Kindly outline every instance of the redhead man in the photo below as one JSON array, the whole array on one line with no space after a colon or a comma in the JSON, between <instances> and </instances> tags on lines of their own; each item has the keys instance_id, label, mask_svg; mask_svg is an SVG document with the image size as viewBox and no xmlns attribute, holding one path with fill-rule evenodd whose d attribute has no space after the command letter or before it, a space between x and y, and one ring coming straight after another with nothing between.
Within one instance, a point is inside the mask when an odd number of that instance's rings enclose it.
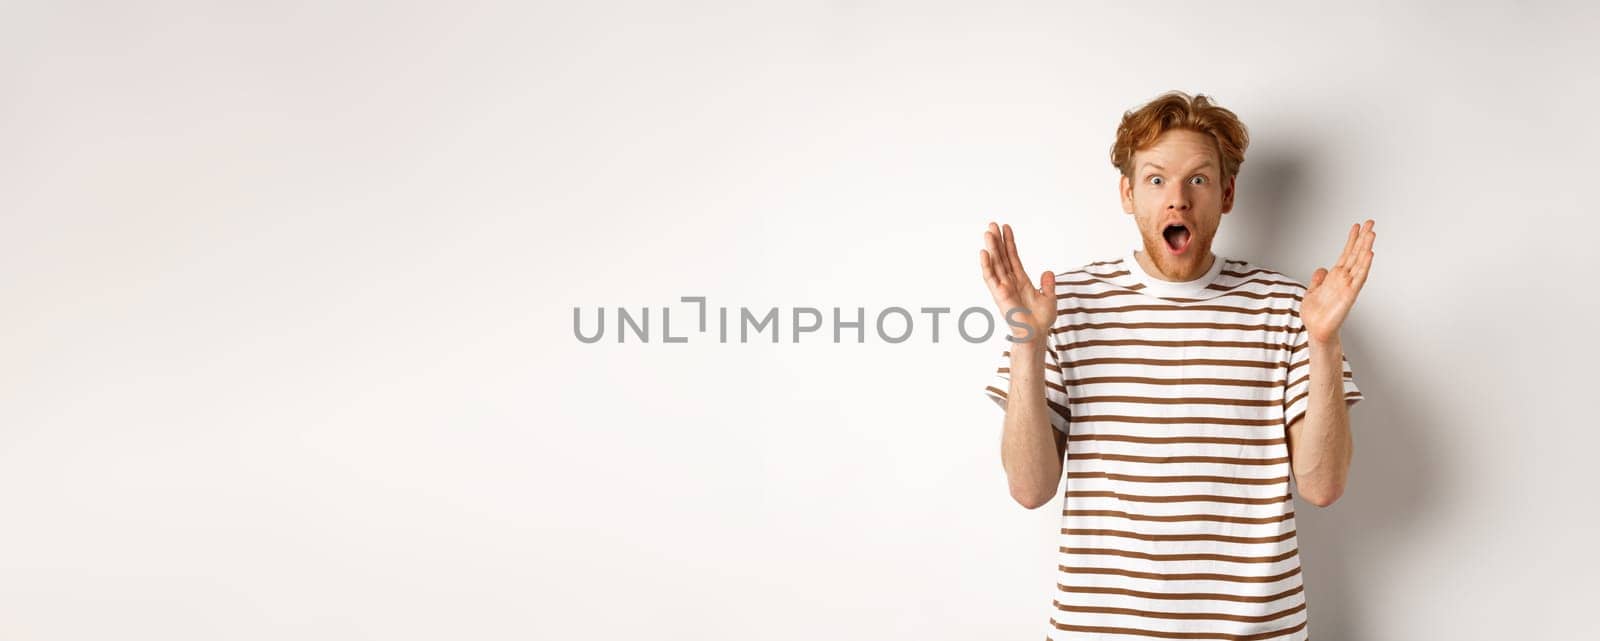
<instances>
[{"instance_id":1,"label":"redhead man","mask_svg":"<svg viewBox=\"0 0 1600 641\"><path fill-rule=\"evenodd\" d=\"M986 394L1005 410L1001 455L1012 498L1029 509L1049 503L1065 476L1057 581L1047 638L1058 641L1112 638L1303 640L1309 636L1290 482L1302 499L1318 507L1334 503L1344 490L1352 454L1349 408L1362 399L1339 333L1366 280L1373 256L1374 220L1352 225L1336 263L1314 271L1308 286L1264 266L1211 253L1225 213L1231 211L1249 134L1235 114L1202 95L1170 92L1123 116L1110 157L1119 172L1120 202L1139 232L1140 244L1069 271L1041 273L1037 286L1024 270L1010 226L989 224L980 258L983 279L1013 331Z\"/></svg>"}]
</instances>

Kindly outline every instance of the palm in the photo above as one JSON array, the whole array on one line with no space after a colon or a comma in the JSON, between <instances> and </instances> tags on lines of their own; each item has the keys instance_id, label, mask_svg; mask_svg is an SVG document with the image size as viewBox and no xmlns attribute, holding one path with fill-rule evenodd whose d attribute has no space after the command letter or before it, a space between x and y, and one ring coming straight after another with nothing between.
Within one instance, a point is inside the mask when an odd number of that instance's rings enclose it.
<instances>
[{"instance_id":1,"label":"palm","mask_svg":"<svg viewBox=\"0 0 1600 641\"><path fill-rule=\"evenodd\" d=\"M1315 272L1301 305L1301 318L1312 341L1330 341L1337 338L1342 325L1365 283L1374 254L1371 249L1376 235L1372 228L1375 222L1369 219L1364 225L1352 226L1346 245L1338 260L1331 269L1319 268Z\"/></svg>"},{"instance_id":2,"label":"palm","mask_svg":"<svg viewBox=\"0 0 1600 641\"><path fill-rule=\"evenodd\" d=\"M1027 330L1012 326L1013 335L1019 338L1030 337L1038 342L1054 324L1057 312L1053 273L1047 271L1041 274L1039 287L1035 289L1018 256L1013 233L1009 225L999 227L991 222L985 234L986 250L980 250L980 260L984 279L1004 319L1028 324ZM1012 315L1011 310L1020 309L1025 310Z\"/></svg>"}]
</instances>

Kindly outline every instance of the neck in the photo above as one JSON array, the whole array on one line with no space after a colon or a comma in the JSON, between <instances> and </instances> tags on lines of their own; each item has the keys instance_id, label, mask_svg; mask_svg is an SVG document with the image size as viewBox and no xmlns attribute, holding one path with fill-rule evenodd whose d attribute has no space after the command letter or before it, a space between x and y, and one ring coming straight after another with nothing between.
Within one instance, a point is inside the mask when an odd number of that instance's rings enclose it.
<instances>
[{"instance_id":1,"label":"neck","mask_svg":"<svg viewBox=\"0 0 1600 641\"><path fill-rule=\"evenodd\" d=\"M1163 265L1152 259L1152 252L1147 250L1135 252L1137 260L1147 273L1162 280L1173 282L1185 282L1197 279L1204 275L1212 266L1217 257L1207 248L1205 260L1195 263L1188 262L1170 265Z\"/></svg>"}]
</instances>

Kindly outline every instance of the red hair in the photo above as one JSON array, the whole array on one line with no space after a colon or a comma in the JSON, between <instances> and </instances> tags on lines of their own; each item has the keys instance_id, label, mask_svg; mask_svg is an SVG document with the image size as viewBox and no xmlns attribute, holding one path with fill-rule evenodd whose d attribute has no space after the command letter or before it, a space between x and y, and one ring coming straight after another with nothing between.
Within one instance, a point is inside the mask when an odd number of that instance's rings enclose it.
<instances>
[{"instance_id":1,"label":"red hair","mask_svg":"<svg viewBox=\"0 0 1600 641\"><path fill-rule=\"evenodd\" d=\"M1244 153L1249 143L1248 131L1234 112L1217 105L1204 94L1194 96L1175 90L1165 93L1135 110L1125 112L1118 127L1115 141L1111 148L1111 163L1125 176L1132 178L1134 152L1152 146L1162 134L1175 129L1185 129L1209 136L1214 140L1222 165L1222 180L1236 176L1244 160Z\"/></svg>"}]
</instances>

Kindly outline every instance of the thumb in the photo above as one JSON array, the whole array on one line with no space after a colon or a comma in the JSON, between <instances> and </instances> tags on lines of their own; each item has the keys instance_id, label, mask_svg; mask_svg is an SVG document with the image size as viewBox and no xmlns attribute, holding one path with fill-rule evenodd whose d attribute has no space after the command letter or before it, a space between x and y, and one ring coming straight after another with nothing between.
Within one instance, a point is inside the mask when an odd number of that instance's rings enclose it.
<instances>
[{"instance_id":1,"label":"thumb","mask_svg":"<svg viewBox=\"0 0 1600 641\"><path fill-rule=\"evenodd\" d=\"M1040 274L1040 286L1042 293L1053 296L1055 291L1054 282L1054 277L1053 272L1046 270Z\"/></svg>"},{"instance_id":2,"label":"thumb","mask_svg":"<svg viewBox=\"0 0 1600 641\"><path fill-rule=\"evenodd\" d=\"M1312 277L1311 286L1313 288L1319 286L1325 278L1328 272L1328 270L1324 268L1318 268L1314 273Z\"/></svg>"}]
</instances>

